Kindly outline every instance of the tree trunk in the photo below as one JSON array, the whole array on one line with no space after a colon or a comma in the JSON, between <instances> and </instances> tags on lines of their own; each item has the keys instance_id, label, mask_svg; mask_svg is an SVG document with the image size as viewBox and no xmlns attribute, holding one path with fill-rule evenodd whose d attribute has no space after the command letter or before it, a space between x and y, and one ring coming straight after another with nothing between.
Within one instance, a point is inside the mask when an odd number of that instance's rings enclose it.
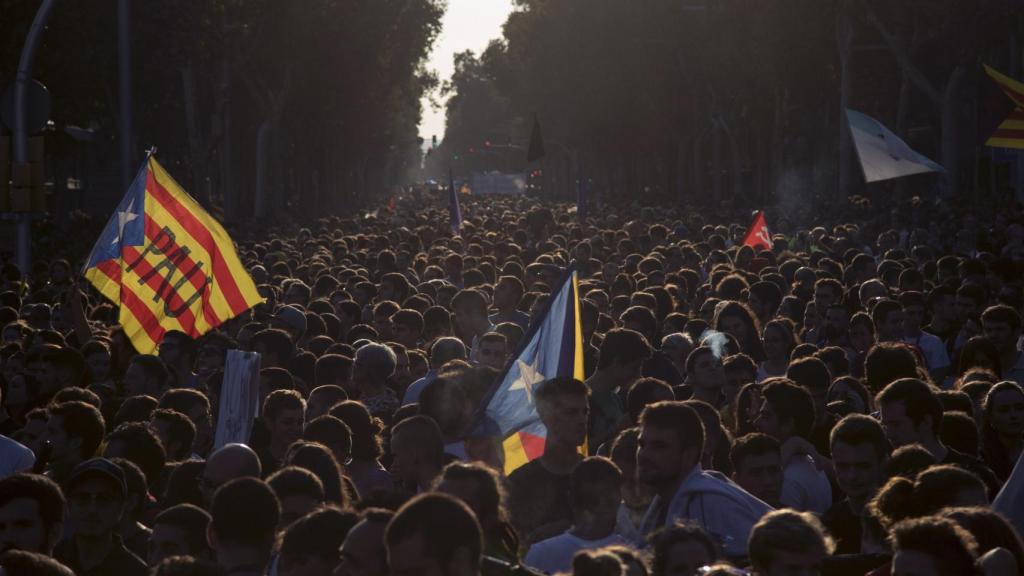
<instances>
[{"instance_id":1,"label":"tree trunk","mask_svg":"<svg viewBox=\"0 0 1024 576\"><path fill-rule=\"evenodd\" d=\"M961 86L966 75L966 67L961 63L951 74L943 94L942 107L942 143L941 152L942 164L946 171L941 178L940 193L949 198L957 192L957 187L959 183L959 165L961 154L962 139L960 135L960 101Z\"/></svg>"},{"instance_id":2,"label":"tree trunk","mask_svg":"<svg viewBox=\"0 0 1024 576\"><path fill-rule=\"evenodd\" d=\"M254 202L253 216L259 220L264 217L268 200L268 159L269 133L271 130L271 120L268 118L261 123L257 133L256 172L256 192Z\"/></svg>"},{"instance_id":3,"label":"tree trunk","mask_svg":"<svg viewBox=\"0 0 1024 576\"><path fill-rule=\"evenodd\" d=\"M849 4L844 1L841 5L839 11L840 15L837 30L837 39L840 67L840 125L838 145L838 194L840 201L850 196L852 156L851 138L846 113L849 106L849 70L853 30L852 23L848 15Z\"/></svg>"}]
</instances>

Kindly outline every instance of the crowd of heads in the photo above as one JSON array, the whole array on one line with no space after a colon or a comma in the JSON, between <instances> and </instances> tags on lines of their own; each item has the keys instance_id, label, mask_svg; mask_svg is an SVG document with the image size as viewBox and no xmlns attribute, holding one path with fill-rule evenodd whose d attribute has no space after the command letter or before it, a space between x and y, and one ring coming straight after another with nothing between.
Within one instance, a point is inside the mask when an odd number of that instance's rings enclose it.
<instances>
[{"instance_id":1,"label":"crowd of heads","mask_svg":"<svg viewBox=\"0 0 1024 576\"><path fill-rule=\"evenodd\" d=\"M75 275L84 255L69 247L23 271L7 261L0 271L0 562L4 574L90 574L346 576L568 573L577 575L858 574L890 569L894 575L1024 574L1020 525L993 509L992 501L1012 476L1024 443L1024 354L1021 349L1024 272L1024 223L1019 206L988 221L918 202L888 214L856 205L845 222L776 234L768 246L743 246L746 218L710 222L677 209L623 208L580 220L566 206L523 197L468 199L461 234L454 237L436 198L416 190L399 197L396 211L357 218L326 217L310 226L237 230L237 249L264 301L197 339L169 328L152 354L139 354L119 320L119 311ZM547 438L522 443L531 463L510 471L510 444L490 430L483 409L546 313L569 266L578 274L583 379L561 376L523 385ZM228 402L224 375L243 370L228 359L230 349L259 353L258 414L247 442L223 442L218 419Z\"/></svg>"}]
</instances>

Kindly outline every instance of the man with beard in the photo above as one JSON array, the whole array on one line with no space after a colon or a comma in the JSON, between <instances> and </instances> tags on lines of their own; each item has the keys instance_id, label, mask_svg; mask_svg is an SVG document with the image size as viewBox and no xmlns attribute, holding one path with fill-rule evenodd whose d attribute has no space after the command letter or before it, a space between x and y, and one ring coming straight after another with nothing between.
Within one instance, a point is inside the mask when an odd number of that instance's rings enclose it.
<instances>
[{"instance_id":1,"label":"man with beard","mask_svg":"<svg viewBox=\"0 0 1024 576\"><path fill-rule=\"evenodd\" d=\"M664 401L649 405L641 415L639 445L637 456L638 475L641 482L652 486L656 494L641 524L641 532L647 536L662 526L672 526L678 521L691 521L700 526L715 538L726 554L732 557L746 556L748 538L753 527L772 508L730 481L704 471L700 465L704 441L704 428L696 411L682 402Z\"/></svg>"},{"instance_id":2,"label":"man with beard","mask_svg":"<svg viewBox=\"0 0 1024 576\"><path fill-rule=\"evenodd\" d=\"M15 549L51 555L63 531L66 501L58 485L45 476L35 474L21 473L0 480L0 552Z\"/></svg>"},{"instance_id":3,"label":"man with beard","mask_svg":"<svg viewBox=\"0 0 1024 576\"><path fill-rule=\"evenodd\" d=\"M77 465L66 484L69 504L69 516L74 526L73 536L60 541L54 552L55 558L72 569L78 576L104 576L114 574L126 576L144 576L147 572L146 564L125 547L117 531L126 502L127 490L124 473L118 465L104 458L94 458Z\"/></svg>"}]
</instances>

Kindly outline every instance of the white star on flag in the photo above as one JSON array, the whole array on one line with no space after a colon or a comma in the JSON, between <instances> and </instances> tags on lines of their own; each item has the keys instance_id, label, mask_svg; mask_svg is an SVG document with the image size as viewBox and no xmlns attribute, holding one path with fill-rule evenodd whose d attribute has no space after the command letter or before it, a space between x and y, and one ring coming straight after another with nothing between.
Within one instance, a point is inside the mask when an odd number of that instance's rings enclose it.
<instances>
[{"instance_id":1,"label":"white star on flag","mask_svg":"<svg viewBox=\"0 0 1024 576\"><path fill-rule=\"evenodd\" d=\"M120 242L123 236L123 232L126 225L137 218L138 218L138 214L133 211L134 203L134 199L133 197L125 211L117 211L118 225L118 233L111 243L112 244L116 244Z\"/></svg>"},{"instance_id":2,"label":"white star on flag","mask_svg":"<svg viewBox=\"0 0 1024 576\"><path fill-rule=\"evenodd\" d=\"M539 373L534 365L528 364L520 360L516 360L519 370L519 378L507 389L512 390L524 390L526 394L528 403L532 406L534 404L533 389L536 385L542 382L546 379L543 374Z\"/></svg>"}]
</instances>

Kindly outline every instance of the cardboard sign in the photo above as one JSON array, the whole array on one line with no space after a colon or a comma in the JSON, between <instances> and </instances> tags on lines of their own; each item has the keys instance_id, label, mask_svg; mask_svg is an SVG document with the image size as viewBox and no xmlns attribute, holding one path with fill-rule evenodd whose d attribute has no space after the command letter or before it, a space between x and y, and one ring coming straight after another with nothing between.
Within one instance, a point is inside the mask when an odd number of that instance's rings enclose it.
<instances>
[{"instance_id":1,"label":"cardboard sign","mask_svg":"<svg viewBox=\"0 0 1024 576\"><path fill-rule=\"evenodd\" d=\"M259 391L261 359L259 353L237 350L229 350L227 354L221 391L219 413L213 449L215 450L229 443L248 443L259 408Z\"/></svg>"}]
</instances>

